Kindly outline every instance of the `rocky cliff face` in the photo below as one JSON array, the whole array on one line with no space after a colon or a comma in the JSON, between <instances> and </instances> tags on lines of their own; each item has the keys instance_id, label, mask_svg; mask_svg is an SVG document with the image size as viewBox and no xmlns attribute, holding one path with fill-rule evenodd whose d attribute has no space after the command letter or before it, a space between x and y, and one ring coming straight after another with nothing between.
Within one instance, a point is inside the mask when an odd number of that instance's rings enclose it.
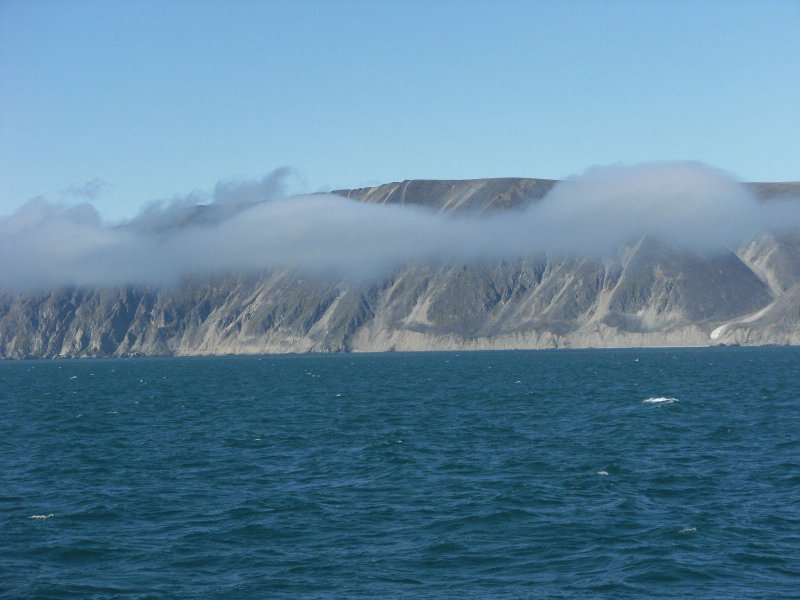
<instances>
[{"instance_id":1,"label":"rocky cliff face","mask_svg":"<svg viewBox=\"0 0 800 600\"><path fill-rule=\"evenodd\" d=\"M257 276L231 276L202 281L188 280L172 288L61 289L34 293L0 293L0 358L362 351L640 346L675 346L725 344L800 344L800 234L759 238L738 249L706 255L676 250L647 237L634 240L612 257L601 259L542 255L476 264L409 263L382 277L357 284L284 270L267 271ZM442 210L514 209L544 196L554 181L503 179L464 181L412 181L338 193L366 202L422 204ZM786 184L752 184L761 197L784 193Z\"/></svg>"},{"instance_id":2,"label":"rocky cliff face","mask_svg":"<svg viewBox=\"0 0 800 600\"><path fill-rule=\"evenodd\" d=\"M513 178L498 178L494 179L459 180L409 180L381 185L375 187L350 190L337 190L332 193L368 203L387 204L405 204L431 207L440 211L467 210L475 212L523 207L542 198L558 182L554 180Z\"/></svg>"}]
</instances>

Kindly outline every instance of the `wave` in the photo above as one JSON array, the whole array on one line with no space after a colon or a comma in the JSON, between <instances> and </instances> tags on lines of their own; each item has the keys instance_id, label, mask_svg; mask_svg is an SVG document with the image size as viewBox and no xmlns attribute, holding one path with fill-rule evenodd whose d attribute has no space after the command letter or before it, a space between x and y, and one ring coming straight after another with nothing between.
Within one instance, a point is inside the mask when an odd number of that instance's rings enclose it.
<instances>
[{"instance_id":1,"label":"wave","mask_svg":"<svg viewBox=\"0 0 800 600\"><path fill-rule=\"evenodd\" d=\"M672 397L652 397L646 399L641 402L646 403L652 403L656 404L661 403L665 403L669 404L680 401L676 398Z\"/></svg>"}]
</instances>

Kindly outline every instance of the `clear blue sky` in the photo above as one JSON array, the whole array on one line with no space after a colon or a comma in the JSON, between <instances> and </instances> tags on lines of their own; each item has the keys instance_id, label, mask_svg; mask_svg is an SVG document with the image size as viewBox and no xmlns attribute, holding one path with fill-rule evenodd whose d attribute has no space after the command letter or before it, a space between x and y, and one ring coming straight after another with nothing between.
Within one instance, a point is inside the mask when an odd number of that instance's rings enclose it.
<instances>
[{"instance_id":1,"label":"clear blue sky","mask_svg":"<svg viewBox=\"0 0 800 600\"><path fill-rule=\"evenodd\" d=\"M109 219L132 215L146 202L213 188L218 180L259 177L285 164L296 170L292 191L361 186L410 178L467 178L513 176L563 178L594 165L696 159L727 170L744 180L800 180L800 1L703 1L439 2L342 1L248 2L50 1L0 0L0 214L7 214L38 194L54 202L78 202L81 194L64 192L97 179L103 182L93 202Z\"/></svg>"}]
</instances>

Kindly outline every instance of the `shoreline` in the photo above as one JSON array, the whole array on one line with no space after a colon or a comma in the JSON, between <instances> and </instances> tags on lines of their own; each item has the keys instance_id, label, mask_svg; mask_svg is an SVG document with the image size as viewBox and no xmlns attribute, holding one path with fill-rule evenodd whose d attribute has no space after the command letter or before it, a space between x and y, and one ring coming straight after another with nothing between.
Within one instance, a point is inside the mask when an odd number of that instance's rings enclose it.
<instances>
[{"instance_id":1,"label":"shoreline","mask_svg":"<svg viewBox=\"0 0 800 600\"><path fill-rule=\"evenodd\" d=\"M226 358L249 357L310 357L356 355L362 356L404 354L467 353L539 352L598 351L608 350L613 351L638 350L692 350L734 348L750 349L763 348L798 348L800 344L780 344L776 343L762 344L732 344L718 343L706 345L663 345L641 346L575 346L524 348L479 348L473 349L441 348L389 350L359 350L288 352L240 353L205 353L159 354L104 355L82 356L25 357L16 358L2 357L0 363L33 361L42 362L76 360L80 361L105 360L131 360L157 358Z\"/></svg>"}]
</instances>

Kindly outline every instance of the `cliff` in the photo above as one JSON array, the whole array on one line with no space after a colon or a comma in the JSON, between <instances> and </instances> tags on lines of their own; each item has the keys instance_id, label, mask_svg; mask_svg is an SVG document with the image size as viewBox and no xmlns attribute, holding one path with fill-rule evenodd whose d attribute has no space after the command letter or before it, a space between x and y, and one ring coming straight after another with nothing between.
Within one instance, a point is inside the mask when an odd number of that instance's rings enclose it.
<instances>
[{"instance_id":1,"label":"cliff","mask_svg":"<svg viewBox=\"0 0 800 600\"><path fill-rule=\"evenodd\" d=\"M415 263L402 265L386 275L357 283L285 270L270 270L257 275L231 275L208 280L187 280L173 287L67 288L35 292L0 292L0 358L32 358L201 354L653 346L687 346L721 344L800 344L800 235L766 236L725 252L708 254L678 250L643 236L603 259L540 255L470 264ZM541 198L556 182L536 179L498 179L462 181L410 181L336 193L365 202L426 205L441 211L515 210ZM763 200L800 190L800 184L749 184Z\"/></svg>"}]
</instances>

